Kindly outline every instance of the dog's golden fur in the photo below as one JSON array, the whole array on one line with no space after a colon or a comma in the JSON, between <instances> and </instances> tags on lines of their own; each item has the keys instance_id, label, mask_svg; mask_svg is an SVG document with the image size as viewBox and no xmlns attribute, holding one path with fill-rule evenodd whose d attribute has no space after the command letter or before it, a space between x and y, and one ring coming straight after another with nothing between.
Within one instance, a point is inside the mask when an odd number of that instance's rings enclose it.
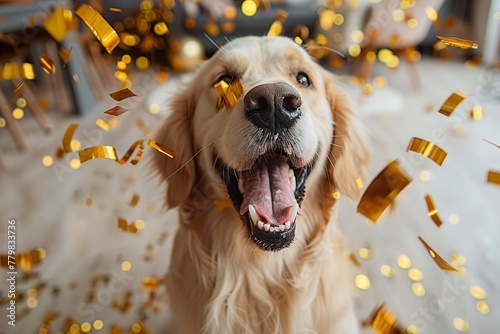
<instances>
[{"instance_id":1,"label":"dog's golden fur","mask_svg":"<svg viewBox=\"0 0 500 334\"><path fill-rule=\"evenodd\" d=\"M169 272L166 279L173 317L181 333L321 333L357 333L357 327L351 303L349 265L342 234L338 230L336 222L337 207L332 195L335 190L354 198L359 195L355 180L362 175L368 154L365 138L347 98L336 86L334 76L316 64L302 48L289 39L281 37L247 37L231 41L200 67L191 83L176 95L168 106L170 114L158 134L157 141L174 150L175 158L170 159L160 154L156 156L156 167L167 181L166 202L168 208L179 208L180 225L174 243ZM213 201L227 197L227 189L214 168L214 157L221 158L233 168L243 170L259 154L250 141L248 120L244 117L243 96L234 106L217 111L213 85L225 70L237 77L244 86L244 94L260 83L284 82L296 87L302 97L302 114L295 146L288 149L299 151L297 164L305 164L316 158L315 166L307 181L306 194L302 206L302 215L297 218L295 239L289 247L277 252L264 252L249 240L248 232L237 211L231 207L219 212ZM295 80L296 71L306 71L313 84L312 88L300 87Z\"/></svg>"}]
</instances>

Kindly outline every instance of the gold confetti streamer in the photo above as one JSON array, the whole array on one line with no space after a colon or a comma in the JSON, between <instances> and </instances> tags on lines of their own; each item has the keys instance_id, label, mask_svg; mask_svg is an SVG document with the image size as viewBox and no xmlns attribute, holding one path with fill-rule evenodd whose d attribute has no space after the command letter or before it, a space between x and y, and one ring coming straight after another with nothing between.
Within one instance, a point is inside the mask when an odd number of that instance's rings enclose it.
<instances>
[{"instance_id":1,"label":"gold confetti streamer","mask_svg":"<svg viewBox=\"0 0 500 334\"><path fill-rule=\"evenodd\" d=\"M435 206L433 199L431 195L427 195L426 194L425 199L428 209L428 214L437 226L439 229L443 223L441 219L438 214L438 211Z\"/></svg>"},{"instance_id":2,"label":"gold confetti streamer","mask_svg":"<svg viewBox=\"0 0 500 334\"><path fill-rule=\"evenodd\" d=\"M68 50L65 49L61 47L59 50L59 55L63 62L63 67L65 67L68 63L70 61L72 52L72 48L71 48Z\"/></svg>"},{"instance_id":3,"label":"gold confetti streamer","mask_svg":"<svg viewBox=\"0 0 500 334\"><path fill-rule=\"evenodd\" d=\"M128 233L136 234L138 230L134 223L128 224L127 220L126 220L123 218L119 217L117 223L118 228Z\"/></svg>"},{"instance_id":4,"label":"gold confetti streamer","mask_svg":"<svg viewBox=\"0 0 500 334\"><path fill-rule=\"evenodd\" d=\"M445 159L447 154L443 149L433 143L421 138L413 137L410 142L407 148L407 151L412 151L420 154L427 157L435 162L441 166Z\"/></svg>"},{"instance_id":5,"label":"gold confetti streamer","mask_svg":"<svg viewBox=\"0 0 500 334\"><path fill-rule=\"evenodd\" d=\"M53 61L47 54L43 54L40 58L39 60L42 68L47 74L51 75L55 73L56 69Z\"/></svg>"},{"instance_id":6,"label":"gold confetti streamer","mask_svg":"<svg viewBox=\"0 0 500 334\"><path fill-rule=\"evenodd\" d=\"M357 207L357 211L375 223L387 208L395 199L399 194L412 180L400 166L399 161L395 160L387 166L378 174L365 191Z\"/></svg>"},{"instance_id":7,"label":"gold confetti streamer","mask_svg":"<svg viewBox=\"0 0 500 334\"><path fill-rule=\"evenodd\" d=\"M173 151L158 143L155 140L149 139L147 143L148 145L154 149L155 149L161 153L162 153L173 159L174 157L174 155Z\"/></svg>"},{"instance_id":8,"label":"gold confetti streamer","mask_svg":"<svg viewBox=\"0 0 500 334\"><path fill-rule=\"evenodd\" d=\"M465 93L459 91L455 91L457 92L452 93L440 108L439 113L440 113L448 117L454 112L457 107L467 96Z\"/></svg>"},{"instance_id":9,"label":"gold confetti streamer","mask_svg":"<svg viewBox=\"0 0 500 334\"><path fill-rule=\"evenodd\" d=\"M0 70L0 80L24 79L32 80L35 79L35 74L33 64L29 63L5 63Z\"/></svg>"},{"instance_id":10,"label":"gold confetti streamer","mask_svg":"<svg viewBox=\"0 0 500 334\"><path fill-rule=\"evenodd\" d=\"M456 272L458 273L461 272L448 263L431 248L419 235L419 239L422 243L430 255L441 270L449 272Z\"/></svg>"},{"instance_id":11,"label":"gold confetti streamer","mask_svg":"<svg viewBox=\"0 0 500 334\"><path fill-rule=\"evenodd\" d=\"M134 193L132 197L132 198L128 204L131 207L135 207L138 203L139 199L139 195Z\"/></svg>"},{"instance_id":12,"label":"gold confetti streamer","mask_svg":"<svg viewBox=\"0 0 500 334\"><path fill-rule=\"evenodd\" d=\"M229 108L233 106L243 94L243 87L239 81L231 81L229 84L222 80L215 84L214 87L218 97L216 105L216 109L218 110L222 109L224 105Z\"/></svg>"},{"instance_id":13,"label":"gold confetti streamer","mask_svg":"<svg viewBox=\"0 0 500 334\"><path fill-rule=\"evenodd\" d=\"M78 127L78 124L74 124L74 123L69 125L63 137L62 143L63 147L65 153L73 152L72 148L71 147L71 141L74 133Z\"/></svg>"},{"instance_id":14,"label":"gold confetti streamer","mask_svg":"<svg viewBox=\"0 0 500 334\"><path fill-rule=\"evenodd\" d=\"M128 109L126 109L120 106L116 106L104 112L105 113L114 116L119 116L124 113L128 111Z\"/></svg>"},{"instance_id":15,"label":"gold confetti streamer","mask_svg":"<svg viewBox=\"0 0 500 334\"><path fill-rule=\"evenodd\" d=\"M487 182L493 184L500 185L500 171L496 171L490 170L487 175Z\"/></svg>"},{"instance_id":16,"label":"gold confetti streamer","mask_svg":"<svg viewBox=\"0 0 500 334\"><path fill-rule=\"evenodd\" d=\"M363 327L372 327L375 334L405 334L406 332L400 327L394 314L382 304L377 308L374 311L367 320L363 322Z\"/></svg>"},{"instance_id":17,"label":"gold confetti streamer","mask_svg":"<svg viewBox=\"0 0 500 334\"><path fill-rule=\"evenodd\" d=\"M86 4L82 4L74 13L81 18L94 35L99 41L103 45L107 52L111 54L113 50L120 42L120 38L117 33L107 21L96 11L90 6Z\"/></svg>"},{"instance_id":18,"label":"gold confetti streamer","mask_svg":"<svg viewBox=\"0 0 500 334\"><path fill-rule=\"evenodd\" d=\"M232 202L229 197L227 197L219 201L218 199L214 200L214 205L215 205L218 212L222 212L223 210L227 208L231 209L233 206Z\"/></svg>"},{"instance_id":19,"label":"gold confetti streamer","mask_svg":"<svg viewBox=\"0 0 500 334\"><path fill-rule=\"evenodd\" d=\"M70 14L71 12L66 10L63 6L58 6L44 22L44 28L57 42L62 42L68 31L72 29L74 25L73 22L73 15L68 15L68 11Z\"/></svg>"},{"instance_id":20,"label":"gold confetti streamer","mask_svg":"<svg viewBox=\"0 0 500 334\"><path fill-rule=\"evenodd\" d=\"M448 46L457 47L465 49L477 49L478 45L475 41L462 39L454 37L449 37L439 36L438 34L437 38L446 45Z\"/></svg>"},{"instance_id":21,"label":"gold confetti streamer","mask_svg":"<svg viewBox=\"0 0 500 334\"><path fill-rule=\"evenodd\" d=\"M136 94L131 91L130 90L129 88L125 88L123 89L110 94L110 97L117 101L121 101L128 98L132 97L137 96Z\"/></svg>"},{"instance_id":22,"label":"gold confetti streamer","mask_svg":"<svg viewBox=\"0 0 500 334\"><path fill-rule=\"evenodd\" d=\"M156 291L161 282L160 279L156 278L148 277L144 277L142 280L141 287L143 290L152 291Z\"/></svg>"},{"instance_id":23,"label":"gold confetti streamer","mask_svg":"<svg viewBox=\"0 0 500 334\"><path fill-rule=\"evenodd\" d=\"M500 145L494 143L488 140L483 138L483 140L500 149Z\"/></svg>"},{"instance_id":24,"label":"gold confetti streamer","mask_svg":"<svg viewBox=\"0 0 500 334\"><path fill-rule=\"evenodd\" d=\"M95 122L95 124L101 128L105 131L108 131L109 129L109 124L105 122L105 121L101 119L97 119Z\"/></svg>"}]
</instances>

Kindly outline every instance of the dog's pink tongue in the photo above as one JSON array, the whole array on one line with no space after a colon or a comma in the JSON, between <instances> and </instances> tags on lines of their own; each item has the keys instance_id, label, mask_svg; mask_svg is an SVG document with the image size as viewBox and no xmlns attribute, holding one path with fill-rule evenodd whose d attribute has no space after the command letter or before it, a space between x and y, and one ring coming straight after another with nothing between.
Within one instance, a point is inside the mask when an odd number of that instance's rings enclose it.
<instances>
[{"instance_id":1,"label":"dog's pink tongue","mask_svg":"<svg viewBox=\"0 0 500 334\"><path fill-rule=\"evenodd\" d=\"M259 215L266 220L264 223L279 225L284 224L289 221L292 207L297 203L290 186L289 175L289 166L285 157L271 157L266 159L259 165L255 166L252 171L245 171L242 176L245 181L245 191L243 195L243 202L240 209L241 216L248 211L248 205L253 205Z\"/></svg>"}]
</instances>

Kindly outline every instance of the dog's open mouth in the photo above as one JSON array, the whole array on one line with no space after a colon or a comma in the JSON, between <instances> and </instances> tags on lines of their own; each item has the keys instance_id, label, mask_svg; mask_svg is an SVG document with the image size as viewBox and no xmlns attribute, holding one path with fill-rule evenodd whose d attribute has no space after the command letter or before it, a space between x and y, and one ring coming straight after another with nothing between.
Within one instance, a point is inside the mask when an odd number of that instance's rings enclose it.
<instances>
[{"instance_id":1,"label":"dog's open mouth","mask_svg":"<svg viewBox=\"0 0 500 334\"><path fill-rule=\"evenodd\" d=\"M294 239L297 216L302 214L300 206L305 195L305 183L312 164L299 169L293 166L288 156L281 152L274 152L261 155L249 170L237 171L230 168L218 159L216 167L227 187L229 195L235 208L242 217L249 231L250 239L262 249L268 251L277 251L289 246Z\"/></svg>"}]
</instances>

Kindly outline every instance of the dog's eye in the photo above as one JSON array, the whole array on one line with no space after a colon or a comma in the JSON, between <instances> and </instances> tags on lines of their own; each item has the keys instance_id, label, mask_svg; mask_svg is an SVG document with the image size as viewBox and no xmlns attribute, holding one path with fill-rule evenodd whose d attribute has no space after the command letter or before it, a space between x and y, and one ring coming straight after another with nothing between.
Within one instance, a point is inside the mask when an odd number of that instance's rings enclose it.
<instances>
[{"instance_id":1,"label":"dog's eye","mask_svg":"<svg viewBox=\"0 0 500 334\"><path fill-rule=\"evenodd\" d=\"M219 76L216 82L224 81L225 82L229 84L230 83L233 81L234 77L233 75L226 74L222 74L224 75Z\"/></svg>"},{"instance_id":2,"label":"dog's eye","mask_svg":"<svg viewBox=\"0 0 500 334\"><path fill-rule=\"evenodd\" d=\"M310 87L311 85L310 79L309 79L308 75L302 72L299 72L296 77L297 82L304 87Z\"/></svg>"}]
</instances>

